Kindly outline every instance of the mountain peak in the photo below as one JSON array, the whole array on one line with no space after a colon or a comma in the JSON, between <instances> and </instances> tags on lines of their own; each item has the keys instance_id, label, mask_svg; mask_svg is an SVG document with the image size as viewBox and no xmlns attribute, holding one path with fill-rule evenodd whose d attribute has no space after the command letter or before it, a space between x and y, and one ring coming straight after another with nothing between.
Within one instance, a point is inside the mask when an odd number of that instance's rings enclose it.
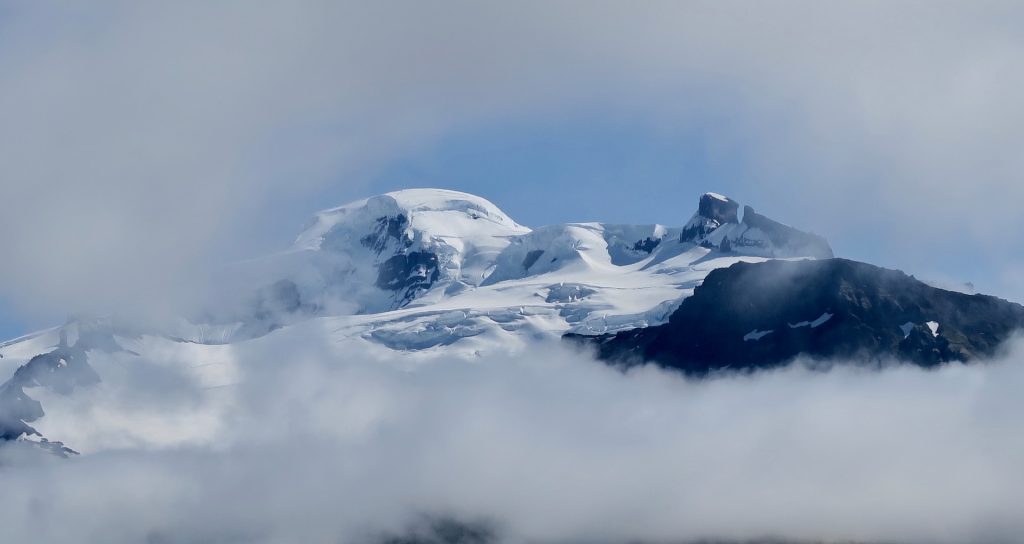
<instances>
[{"instance_id":1,"label":"mountain peak","mask_svg":"<svg viewBox=\"0 0 1024 544\"><path fill-rule=\"evenodd\" d=\"M685 226L681 235L680 241L701 244L707 236L723 225L738 223L738 215L739 203L719 193L707 192L700 197L698 210Z\"/></svg>"},{"instance_id":2,"label":"mountain peak","mask_svg":"<svg viewBox=\"0 0 1024 544\"><path fill-rule=\"evenodd\" d=\"M416 188L389 192L318 212L312 223L298 237L295 244L297 249L319 249L331 232L342 224L379 222L381 218L398 218L410 228L429 231L433 234L459 236L459 224L469 221L473 231L480 229L479 219L497 229L525 232L530 230L518 224L494 204L482 197L458 191L430 188Z\"/></svg>"},{"instance_id":3,"label":"mountain peak","mask_svg":"<svg viewBox=\"0 0 1024 544\"><path fill-rule=\"evenodd\" d=\"M739 204L735 201L718 193L708 192L701 196L698 209L698 216L716 221L720 224L731 223L737 223Z\"/></svg>"},{"instance_id":4,"label":"mountain peak","mask_svg":"<svg viewBox=\"0 0 1024 544\"><path fill-rule=\"evenodd\" d=\"M311 225L299 235L292 249L306 253L323 278L345 277L346 292L342 296L370 313L402 306L437 284L458 282L477 286L487 273L492 257L502 251L512 238L529 233L530 229L520 225L487 199L463 192L430 188L417 188L390 192L319 212ZM325 278L317 284L337 283Z\"/></svg>"},{"instance_id":5,"label":"mountain peak","mask_svg":"<svg viewBox=\"0 0 1024 544\"><path fill-rule=\"evenodd\" d=\"M412 188L388 192L382 195L394 199L401 207L411 210L429 210L433 211L454 210L460 210L468 208L476 208L500 215L505 215L497 206L485 198L472 194L453 190L434 188Z\"/></svg>"},{"instance_id":6,"label":"mountain peak","mask_svg":"<svg viewBox=\"0 0 1024 544\"><path fill-rule=\"evenodd\" d=\"M766 257L802 257L829 258L834 255L826 240L817 235L799 230L757 213L749 206L744 206L743 219L739 220L739 203L719 193L707 192L700 197L698 209L684 228L680 236L680 242L691 243L726 253L738 252Z\"/></svg>"}]
</instances>

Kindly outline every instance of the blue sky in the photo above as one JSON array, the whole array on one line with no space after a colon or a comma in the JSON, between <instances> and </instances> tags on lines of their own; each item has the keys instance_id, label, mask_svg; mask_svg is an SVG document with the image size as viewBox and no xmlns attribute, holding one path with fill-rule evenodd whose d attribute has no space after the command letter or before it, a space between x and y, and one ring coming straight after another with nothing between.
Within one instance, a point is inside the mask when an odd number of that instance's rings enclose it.
<instances>
[{"instance_id":1,"label":"blue sky","mask_svg":"<svg viewBox=\"0 0 1024 544\"><path fill-rule=\"evenodd\" d=\"M503 123L450 135L434 144L390 163L368 181L374 192L421 186L438 186L478 194L492 200L518 221L533 226L570 221L641 222L676 224L685 222L696 206L696 195L713 188L726 193L739 191L735 160L717 160L707 152L698 127L688 127L684 130L659 130L639 120L589 115L577 118Z\"/></svg>"},{"instance_id":2,"label":"blue sky","mask_svg":"<svg viewBox=\"0 0 1024 544\"><path fill-rule=\"evenodd\" d=\"M35 328L33 323L25 321L17 312L11 310L9 305L0 306L0 336L6 339L10 339L21 335Z\"/></svg>"}]
</instances>

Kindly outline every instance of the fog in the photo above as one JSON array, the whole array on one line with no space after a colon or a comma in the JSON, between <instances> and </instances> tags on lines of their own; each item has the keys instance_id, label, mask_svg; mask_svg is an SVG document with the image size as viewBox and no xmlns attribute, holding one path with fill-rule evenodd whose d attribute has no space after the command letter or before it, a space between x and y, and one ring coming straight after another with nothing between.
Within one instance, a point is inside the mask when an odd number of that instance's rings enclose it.
<instances>
[{"instance_id":1,"label":"fog","mask_svg":"<svg viewBox=\"0 0 1024 544\"><path fill-rule=\"evenodd\" d=\"M968 366L953 364L932 371L894 364L881 371L845 366L821 373L797 364L784 370L693 380L648 365L620 371L557 345L537 344L518 353L466 359L438 353L411 366L408 356L330 345L299 327L233 348L240 363L229 408L216 413L218 430L208 437L107 447L96 441L80 456L60 461L13 444L2 448L0 518L7 541L58 542L378 542L382 535L400 535L425 519L453 519L486 526L499 542L678 542L707 537L734 539L769 537L804 540L912 542L1012 542L1024 529L1018 508L1024 494L1021 388L1024 384L1021 342L996 361ZM194 407L200 387L190 390L173 378L159 405L165 419L185 418L181 407ZM153 388L152 372L117 378L122 419L133 419L131 385ZM89 426L118 427L93 413L79 417ZM146 434L125 424L118 432Z\"/></svg>"}]
</instances>

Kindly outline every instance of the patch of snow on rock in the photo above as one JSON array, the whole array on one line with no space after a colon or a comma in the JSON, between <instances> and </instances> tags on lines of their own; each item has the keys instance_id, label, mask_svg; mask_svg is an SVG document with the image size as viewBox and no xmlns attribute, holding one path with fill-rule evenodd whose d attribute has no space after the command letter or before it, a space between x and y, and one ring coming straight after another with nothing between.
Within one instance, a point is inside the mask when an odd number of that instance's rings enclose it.
<instances>
[{"instance_id":1,"label":"patch of snow on rock","mask_svg":"<svg viewBox=\"0 0 1024 544\"><path fill-rule=\"evenodd\" d=\"M744 341L755 341L759 340L765 336L774 332L773 330L761 331L754 329L754 330L746 334L743 338Z\"/></svg>"},{"instance_id":2,"label":"patch of snow on rock","mask_svg":"<svg viewBox=\"0 0 1024 544\"><path fill-rule=\"evenodd\" d=\"M812 321L802 321L795 324L787 324L791 328L798 328L805 327L816 328L822 325L830 320L834 315L825 311L821 316Z\"/></svg>"}]
</instances>

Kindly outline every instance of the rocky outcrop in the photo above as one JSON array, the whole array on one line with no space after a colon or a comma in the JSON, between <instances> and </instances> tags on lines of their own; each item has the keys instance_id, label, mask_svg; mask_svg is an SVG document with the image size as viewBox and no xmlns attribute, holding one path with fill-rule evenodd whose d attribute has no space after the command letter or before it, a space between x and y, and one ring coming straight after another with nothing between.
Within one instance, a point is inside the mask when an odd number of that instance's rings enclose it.
<instances>
[{"instance_id":1,"label":"rocky outcrop","mask_svg":"<svg viewBox=\"0 0 1024 544\"><path fill-rule=\"evenodd\" d=\"M989 357L1024 324L1024 306L990 296L966 294L934 288L903 273L841 258L815 261L770 261L756 264L741 263L711 272L690 298L685 299L666 324L601 336L566 335L569 339L593 346L601 358L629 364L650 361L697 376L719 369L754 369L780 366L803 354L812 358L870 363L898 359L929 367L951 361L971 361Z\"/></svg>"},{"instance_id":2,"label":"rocky outcrop","mask_svg":"<svg viewBox=\"0 0 1024 544\"><path fill-rule=\"evenodd\" d=\"M682 242L700 243L711 233L723 225L738 223L738 217L739 203L716 193L705 193L700 199L697 212L690 220L684 228L680 236Z\"/></svg>"},{"instance_id":3,"label":"rocky outcrop","mask_svg":"<svg viewBox=\"0 0 1024 544\"><path fill-rule=\"evenodd\" d=\"M382 252L388 247L389 241L394 240L401 246L408 247L413 241L406 236L406 230L408 226L408 220L404 214L398 214L393 217L384 216L376 219L371 232L360 238L361 245L374 251L379 255Z\"/></svg>"},{"instance_id":4,"label":"rocky outcrop","mask_svg":"<svg viewBox=\"0 0 1024 544\"><path fill-rule=\"evenodd\" d=\"M833 257L833 253L827 241L820 236L799 230L761 215L745 205L741 221L738 217L739 203L716 193L706 193L701 197L697 212L684 227L679 240L726 253L734 252L742 254L770 257L809 257L821 259Z\"/></svg>"},{"instance_id":5,"label":"rocky outcrop","mask_svg":"<svg viewBox=\"0 0 1024 544\"><path fill-rule=\"evenodd\" d=\"M698 214L704 217L712 219L721 224L738 222L738 211L739 207L738 203L724 196L714 193L705 193L700 200L698 210Z\"/></svg>"},{"instance_id":6,"label":"rocky outcrop","mask_svg":"<svg viewBox=\"0 0 1024 544\"><path fill-rule=\"evenodd\" d=\"M0 385L0 442L20 440L56 455L64 457L78 453L58 441L50 441L29 424L45 416L42 404L27 393L26 389L43 388L60 395L71 395L79 388L88 387L100 383L100 377L89 363L89 353L96 352L137 354L120 346L114 336L114 326L109 320L85 316L79 316L72 319L61 328L59 344L50 351L33 357L15 371L10 379Z\"/></svg>"},{"instance_id":7,"label":"rocky outcrop","mask_svg":"<svg viewBox=\"0 0 1024 544\"><path fill-rule=\"evenodd\" d=\"M25 392L26 387L44 387L63 395L71 394L75 388L97 384L100 378L88 363L85 349L78 347L68 347L62 343L60 347L50 352L38 355L16 370L12 378L0 386L0 441L10 441L24 438L29 442L60 456L77 453L58 442L51 442L41 436L39 432L29 424L45 415L41 404Z\"/></svg>"},{"instance_id":8,"label":"rocky outcrop","mask_svg":"<svg viewBox=\"0 0 1024 544\"><path fill-rule=\"evenodd\" d=\"M410 251L392 256L380 265L376 282L376 286L381 289L394 292L399 306L403 305L414 298L418 292L429 289L438 279L440 275L437 255L428 251Z\"/></svg>"}]
</instances>

